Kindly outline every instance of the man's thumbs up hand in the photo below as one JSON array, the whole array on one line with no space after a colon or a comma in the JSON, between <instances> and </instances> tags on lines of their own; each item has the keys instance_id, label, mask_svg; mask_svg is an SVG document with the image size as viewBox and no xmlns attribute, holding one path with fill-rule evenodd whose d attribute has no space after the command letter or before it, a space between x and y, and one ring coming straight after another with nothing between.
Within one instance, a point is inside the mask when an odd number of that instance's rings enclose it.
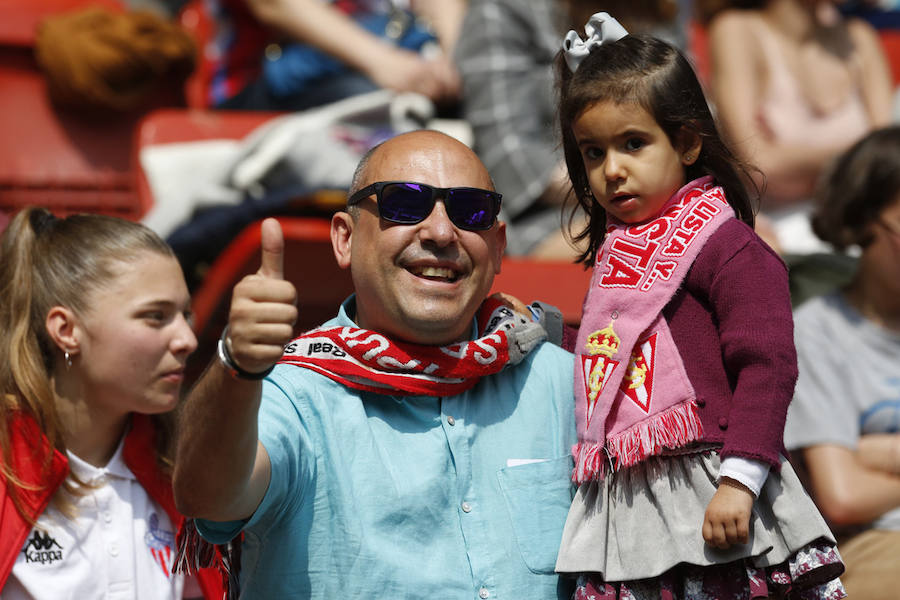
<instances>
[{"instance_id":1,"label":"man's thumbs up hand","mask_svg":"<svg viewBox=\"0 0 900 600\"><path fill-rule=\"evenodd\" d=\"M257 272L243 278L234 288L229 316L228 333L225 342L233 360L239 368L250 373L260 373L268 369L282 356L284 346L293 338L293 327L298 315L296 304L296 289L291 282L284 280L284 238L279 222L271 217L263 221L261 227L261 264Z\"/></svg>"}]
</instances>

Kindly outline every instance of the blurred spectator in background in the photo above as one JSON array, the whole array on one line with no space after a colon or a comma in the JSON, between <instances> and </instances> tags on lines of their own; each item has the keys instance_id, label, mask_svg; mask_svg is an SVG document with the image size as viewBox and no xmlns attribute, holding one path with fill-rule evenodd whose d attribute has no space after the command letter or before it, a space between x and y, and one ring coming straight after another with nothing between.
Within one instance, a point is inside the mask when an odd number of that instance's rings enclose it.
<instances>
[{"instance_id":1,"label":"blurred spectator in background","mask_svg":"<svg viewBox=\"0 0 900 600\"><path fill-rule=\"evenodd\" d=\"M302 110L380 88L422 94L441 106L455 104L460 90L459 76L450 59L465 10L465 0L262 0L209 0L208 8L215 23L211 105L218 108L270 110Z\"/></svg>"},{"instance_id":2,"label":"blurred spectator in background","mask_svg":"<svg viewBox=\"0 0 900 600\"><path fill-rule=\"evenodd\" d=\"M676 0L589 1L567 0L471 0L460 35L455 57L463 82L463 115L473 129L474 147L504 196L503 217L509 230L507 254L554 259L574 259L578 252L571 247L563 232L562 205L570 190L553 120L556 104L552 63L568 30L583 26L591 15L601 10L609 12L630 31L652 33L683 48L686 42Z\"/></svg>"},{"instance_id":3,"label":"blurred spectator in background","mask_svg":"<svg viewBox=\"0 0 900 600\"><path fill-rule=\"evenodd\" d=\"M810 200L818 177L828 162L874 128L888 124L892 109L892 83L888 64L875 30L861 19L842 17L832 0L733 0L714 7L702 2L701 18L711 18L709 25L710 82L713 99L723 126L742 158L759 167L767 185L761 209L774 231L767 235L775 247L785 255L812 253L825 248L813 234L809 224ZM734 9L720 12L720 6Z\"/></svg>"},{"instance_id":4,"label":"blurred spectator in background","mask_svg":"<svg viewBox=\"0 0 900 600\"><path fill-rule=\"evenodd\" d=\"M789 410L785 435L786 446L802 459L808 472L809 488L824 516L836 527L861 525L838 541L847 570L841 578L850 597L871 600L895 598L900 587L900 127L894 126L873 132L843 155L823 183L813 224L816 233L839 250L858 245L862 250L855 276L848 287L808 301L795 313L795 332L799 363L799 377L794 399Z\"/></svg>"}]
</instances>

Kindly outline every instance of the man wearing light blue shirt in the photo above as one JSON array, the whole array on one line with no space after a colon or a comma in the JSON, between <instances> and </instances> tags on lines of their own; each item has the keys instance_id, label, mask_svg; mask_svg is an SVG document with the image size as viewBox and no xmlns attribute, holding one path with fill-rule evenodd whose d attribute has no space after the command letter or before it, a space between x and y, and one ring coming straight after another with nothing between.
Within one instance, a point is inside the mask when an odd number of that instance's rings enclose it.
<instances>
[{"instance_id":1,"label":"man wearing light blue shirt","mask_svg":"<svg viewBox=\"0 0 900 600\"><path fill-rule=\"evenodd\" d=\"M284 358L262 383L256 377L269 371L293 333L295 289L281 278L281 237L276 222L264 222L262 268L235 287L227 333L220 347L221 360L213 363L189 396L183 414L175 476L176 501L183 513L199 517L198 529L210 542L223 543L243 532L240 584L243 598L564 598L572 589L552 572L571 496L569 450L574 440L572 355L548 343L505 345L516 333L494 334L480 312L505 248L505 225L495 220L500 200L483 165L465 145L436 132L420 131L391 138L364 158L353 184L349 208L332 219L332 239L338 264L351 270L356 293L343 304L337 318L288 345Z\"/></svg>"}]
</instances>

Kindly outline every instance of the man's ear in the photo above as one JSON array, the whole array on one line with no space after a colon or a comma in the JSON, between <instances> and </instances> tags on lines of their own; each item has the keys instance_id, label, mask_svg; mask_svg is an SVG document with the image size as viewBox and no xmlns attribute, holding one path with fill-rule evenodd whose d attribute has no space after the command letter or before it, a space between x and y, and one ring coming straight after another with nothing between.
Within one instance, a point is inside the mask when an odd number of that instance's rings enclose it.
<instances>
[{"instance_id":1,"label":"man's ear","mask_svg":"<svg viewBox=\"0 0 900 600\"><path fill-rule=\"evenodd\" d=\"M702 147L702 138L694 129L687 127L682 127L679 133L678 145L682 164L686 166L692 165L699 157Z\"/></svg>"},{"instance_id":2,"label":"man's ear","mask_svg":"<svg viewBox=\"0 0 900 600\"><path fill-rule=\"evenodd\" d=\"M330 234L333 247L334 254L338 264L342 269L346 269L350 267L351 250L352 242L352 234L355 222L352 216L346 212L337 212L332 217Z\"/></svg>"},{"instance_id":3,"label":"man's ear","mask_svg":"<svg viewBox=\"0 0 900 600\"><path fill-rule=\"evenodd\" d=\"M67 352L71 355L77 354L80 349L80 330L74 313L71 309L61 306L54 306L49 310L45 320L45 326L49 336L53 343L63 352Z\"/></svg>"},{"instance_id":4,"label":"man's ear","mask_svg":"<svg viewBox=\"0 0 900 600\"><path fill-rule=\"evenodd\" d=\"M502 260L507 242L506 233L506 226L504 222L500 221L498 223L498 228L496 232L497 237L496 252L494 257L495 263L494 271L495 275L500 273Z\"/></svg>"}]
</instances>

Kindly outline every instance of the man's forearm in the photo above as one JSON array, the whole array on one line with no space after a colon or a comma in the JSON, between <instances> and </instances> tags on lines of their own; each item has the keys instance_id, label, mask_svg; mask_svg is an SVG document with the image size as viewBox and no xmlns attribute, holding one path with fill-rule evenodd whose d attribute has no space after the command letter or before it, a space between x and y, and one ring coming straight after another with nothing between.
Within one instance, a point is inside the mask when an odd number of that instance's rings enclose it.
<instances>
[{"instance_id":1,"label":"man's forearm","mask_svg":"<svg viewBox=\"0 0 900 600\"><path fill-rule=\"evenodd\" d=\"M174 484L175 498L179 511L186 515L224 521L245 518L251 515L260 501L268 482L259 479L268 475L268 465L266 461L264 472L254 475L259 447L257 421L261 392L261 382L233 378L219 360L214 360L188 395L179 418Z\"/></svg>"}]
</instances>

